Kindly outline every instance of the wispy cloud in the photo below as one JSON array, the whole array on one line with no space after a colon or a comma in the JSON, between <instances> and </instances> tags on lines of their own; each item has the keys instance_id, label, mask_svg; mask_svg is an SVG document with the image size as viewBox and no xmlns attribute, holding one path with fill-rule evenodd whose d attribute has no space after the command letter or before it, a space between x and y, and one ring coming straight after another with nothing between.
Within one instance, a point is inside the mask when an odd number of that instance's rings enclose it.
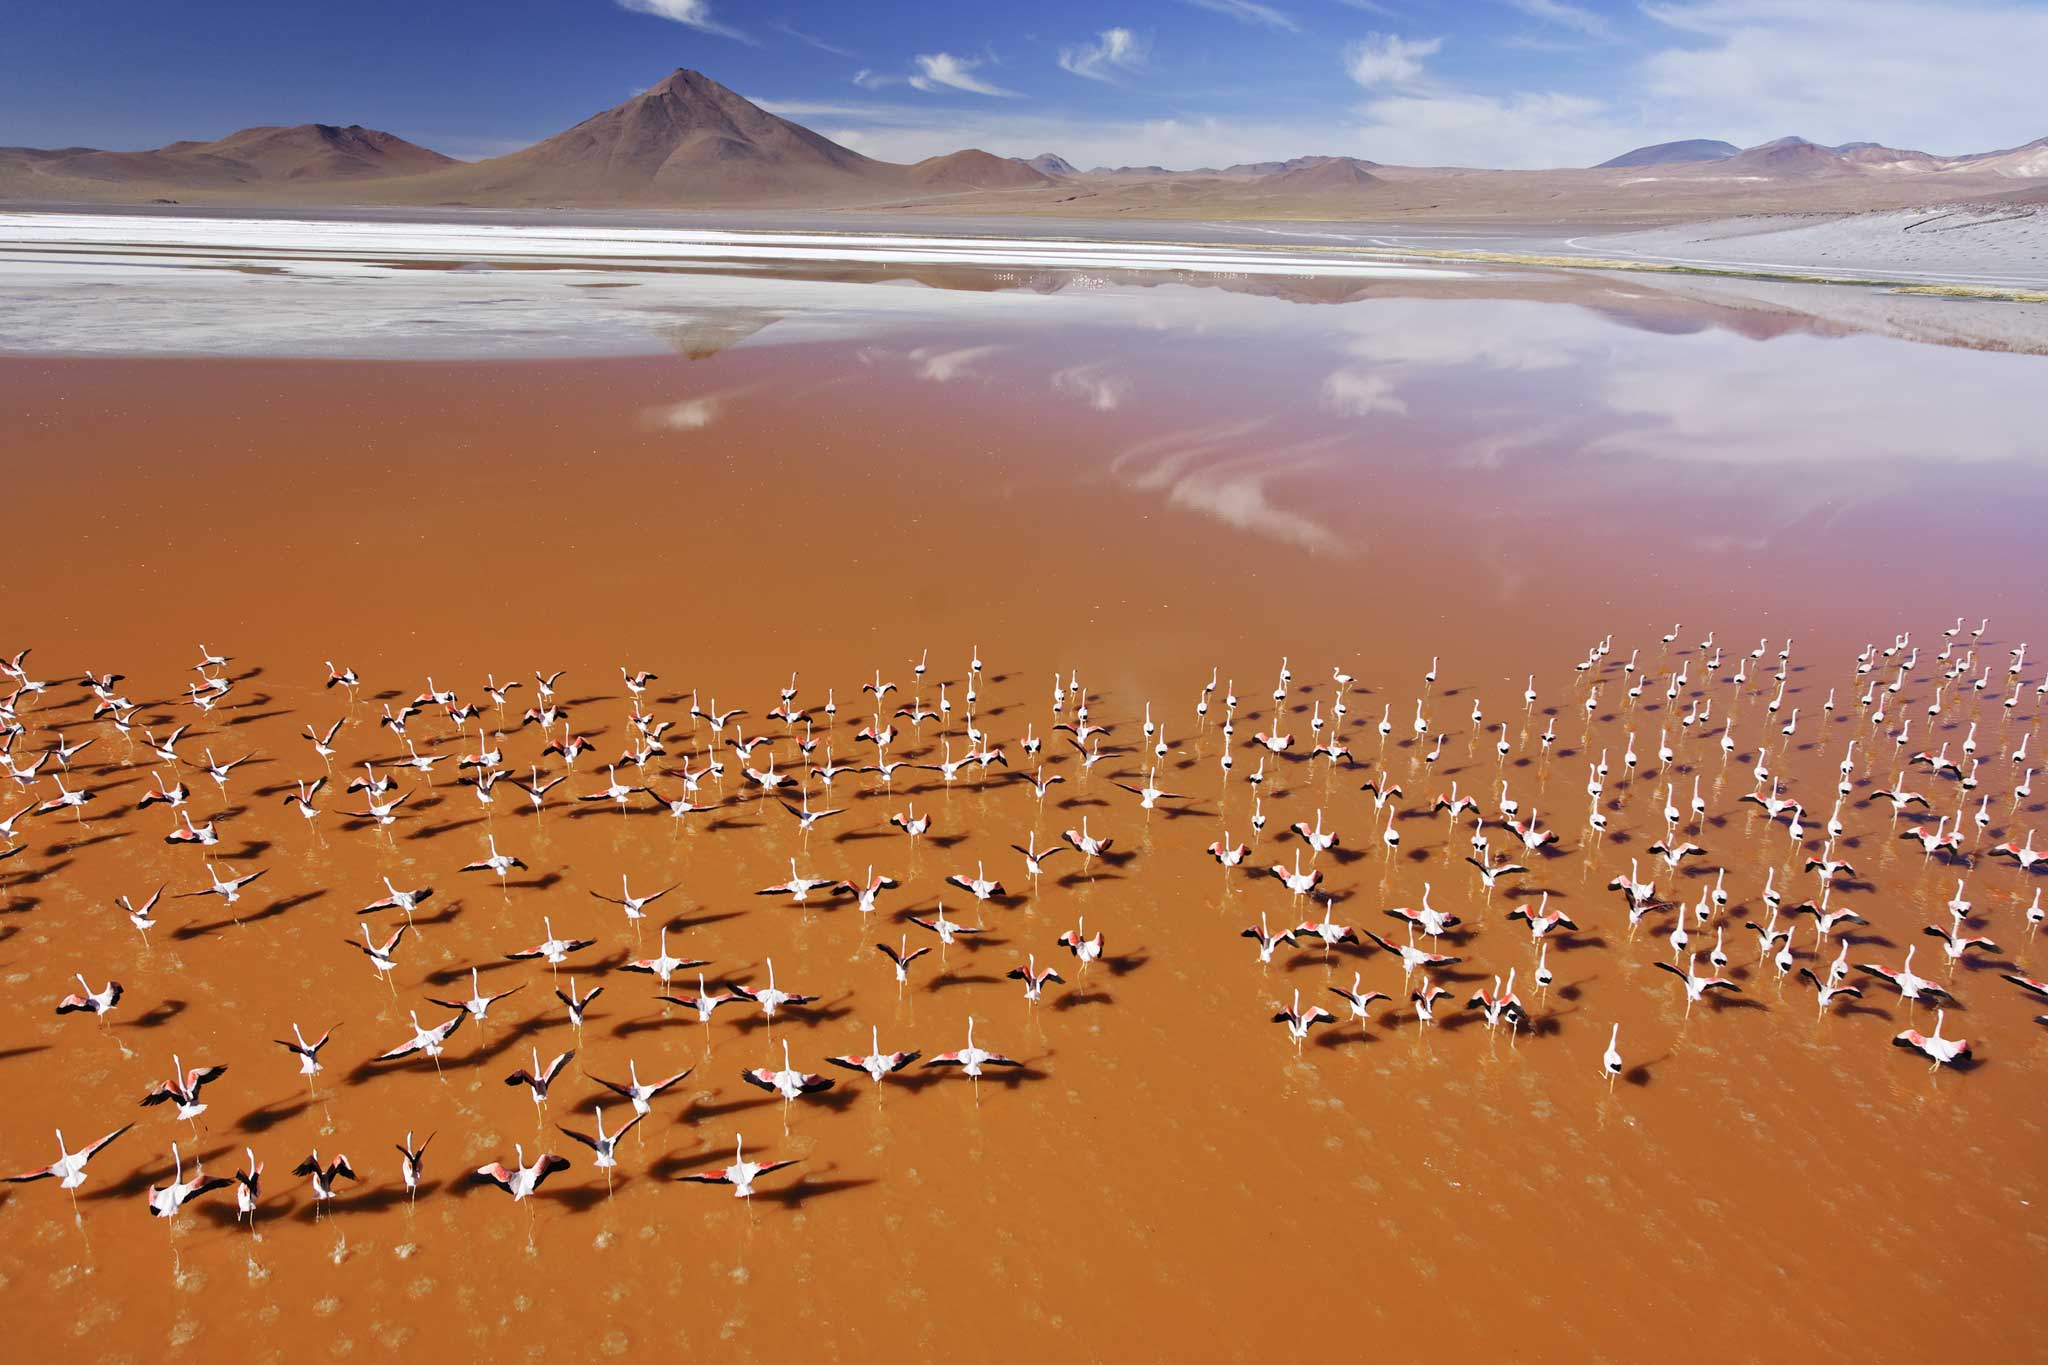
<instances>
[{"instance_id":1,"label":"wispy cloud","mask_svg":"<svg viewBox=\"0 0 2048 1365\"><path fill-rule=\"evenodd\" d=\"M508 154L532 145L533 139L461 137L440 138L429 136L423 139L425 144L446 155L463 160L482 160Z\"/></svg>"},{"instance_id":2,"label":"wispy cloud","mask_svg":"<svg viewBox=\"0 0 2048 1365\"><path fill-rule=\"evenodd\" d=\"M858 54L800 30L785 22L777 21L773 26L782 33L814 48L842 58L853 59Z\"/></svg>"},{"instance_id":3,"label":"wispy cloud","mask_svg":"<svg viewBox=\"0 0 2048 1365\"><path fill-rule=\"evenodd\" d=\"M1436 54L1442 46L1442 38L1409 40L1393 34L1371 33L1362 41L1352 45L1345 53L1345 70L1353 81L1368 88L1387 86L1403 87L1415 85L1424 75L1424 59Z\"/></svg>"},{"instance_id":4,"label":"wispy cloud","mask_svg":"<svg viewBox=\"0 0 2048 1365\"><path fill-rule=\"evenodd\" d=\"M714 421L720 406L720 400L715 397L701 397L649 408L642 415L648 425L671 431L689 431L702 429Z\"/></svg>"},{"instance_id":5,"label":"wispy cloud","mask_svg":"<svg viewBox=\"0 0 2048 1365\"><path fill-rule=\"evenodd\" d=\"M709 0L614 0L620 8L669 20L709 34L749 43L756 41L746 34L716 21L712 15Z\"/></svg>"},{"instance_id":6,"label":"wispy cloud","mask_svg":"<svg viewBox=\"0 0 2048 1365\"><path fill-rule=\"evenodd\" d=\"M1228 16L1244 23L1263 26L1289 32L1299 32L1299 24L1286 12L1255 0L1185 0L1195 7Z\"/></svg>"},{"instance_id":7,"label":"wispy cloud","mask_svg":"<svg viewBox=\"0 0 2048 1365\"><path fill-rule=\"evenodd\" d=\"M1208 111L1199 101L1170 117L1105 117L1056 106L968 108L965 101L926 100L862 109L820 97L834 126L818 130L869 155L907 161L975 145L1002 155L1030 156L1051 148L1080 166L1137 164L1189 167L1340 151L1394 164L1520 168L1593 165L1633 146L1687 137L1722 137L1746 146L1792 132L1830 143L1864 138L1947 154L2023 143L2043 133L2037 52L2048 51L2048 4L1990 0L1870 0L1852 7L1821 0L1651 0L1641 12L1650 41L1640 48L1616 48L1599 90L1590 92L1541 77L1545 64L1525 56L1504 75L1465 70L1450 80L1434 37L1379 35L1328 63L1326 89L1349 81L1366 93L1354 108L1330 107L1259 118ZM1518 24L1507 0L1489 6L1506 42L1587 42L1568 22ZM901 85L905 76L869 71L861 88Z\"/></svg>"},{"instance_id":8,"label":"wispy cloud","mask_svg":"<svg viewBox=\"0 0 2048 1365\"><path fill-rule=\"evenodd\" d=\"M1316 554L1340 554L1347 548L1345 542L1320 522L1275 502L1268 485L1277 479L1295 478L1329 467L1342 440L1335 437L1272 448L1257 440L1262 423L1249 422L1153 437L1125 449L1111 462L1110 473L1134 490L1162 493L1168 505L1199 513L1236 529L1279 540Z\"/></svg>"},{"instance_id":9,"label":"wispy cloud","mask_svg":"<svg viewBox=\"0 0 2048 1365\"><path fill-rule=\"evenodd\" d=\"M985 64L984 59L968 59L942 52L933 54L920 54L913 58L920 72L908 78L913 87L931 93L937 93L944 89L951 89L988 96L1018 97L1018 93L992 84L974 75L974 71Z\"/></svg>"},{"instance_id":10,"label":"wispy cloud","mask_svg":"<svg viewBox=\"0 0 2048 1365\"><path fill-rule=\"evenodd\" d=\"M1866 139L1950 153L2020 142L2042 135L2041 53L2048 50L2048 6L2004 0L1872 0L1852 5L1813 0L1675 0L1644 5L1644 14L1689 40L1651 53L1643 65L1643 94L1667 123L1688 124L1746 144L1793 132L1825 142Z\"/></svg>"},{"instance_id":11,"label":"wispy cloud","mask_svg":"<svg viewBox=\"0 0 2048 1365\"><path fill-rule=\"evenodd\" d=\"M1606 18L1587 8L1561 0L1505 0L1511 7L1531 17L1579 32L1588 38L1607 40L1614 36L1612 28Z\"/></svg>"},{"instance_id":12,"label":"wispy cloud","mask_svg":"<svg viewBox=\"0 0 2048 1365\"><path fill-rule=\"evenodd\" d=\"M937 352L930 348L919 348L912 351L910 357L917 367L917 377L927 381L943 383L970 376L973 368L978 362L1005 349L1002 345L984 345Z\"/></svg>"},{"instance_id":13,"label":"wispy cloud","mask_svg":"<svg viewBox=\"0 0 2048 1365\"><path fill-rule=\"evenodd\" d=\"M1390 94L1369 102L1360 111L1366 120L1357 134L1374 159L1395 164L1510 168L1591 165L1648 138L1619 120L1597 99L1555 92L1533 92L1502 97L1454 92Z\"/></svg>"},{"instance_id":14,"label":"wispy cloud","mask_svg":"<svg viewBox=\"0 0 2048 1365\"><path fill-rule=\"evenodd\" d=\"M1364 416L1380 413L1406 415L1409 403L1398 394L1398 382L1394 375L1385 372L1353 369L1340 369L1327 376L1323 384L1323 398L1326 404L1338 412L1353 416Z\"/></svg>"},{"instance_id":15,"label":"wispy cloud","mask_svg":"<svg viewBox=\"0 0 2048 1365\"><path fill-rule=\"evenodd\" d=\"M876 90L904 81L904 77L863 68L857 71L852 78L852 82L861 89Z\"/></svg>"},{"instance_id":16,"label":"wispy cloud","mask_svg":"<svg viewBox=\"0 0 2048 1365\"><path fill-rule=\"evenodd\" d=\"M1130 29L1113 27L1101 32L1098 41L1062 48L1058 56L1058 65L1070 73L1090 79L1112 81L1117 71L1131 71L1143 67L1147 56L1146 46Z\"/></svg>"},{"instance_id":17,"label":"wispy cloud","mask_svg":"<svg viewBox=\"0 0 2048 1365\"><path fill-rule=\"evenodd\" d=\"M2040 446L2023 411L1991 395L2007 394L1995 369L1960 364L1970 353L1927 347L1927 370L1911 384L1888 390L1825 378L1852 374L1856 363L1833 342L1804 339L1763 348L1707 334L1694 343L1708 361L1694 366L1619 364L1604 376L1596 395L1609 412L1634 422L1584 444L1587 454L1651 457L1698 466L1751 463L1781 465L1788 453L1783 437L1785 413L1799 413L1803 433L1796 456L1801 463L1833 463L1857 469L1854 487L1868 497L1885 461L1915 461L1936 450L1954 461L2004 460L2040 461ZM1927 405L1921 385L1942 385L1958 401Z\"/></svg>"},{"instance_id":18,"label":"wispy cloud","mask_svg":"<svg viewBox=\"0 0 2048 1365\"><path fill-rule=\"evenodd\" d=\"M802 99L785 100L762 98L752 101L766 111L788 119L827 118L883 119L891 121L925 111L914 111L905 106Z\"/></svg>"},{"instance_id":19,"label":"wispy cloud","mask_svg":"<svg viewBox=\"0 0 2048 1365\"><path fill-rule=\"evenodd\" d=\"M1129 379L1109 373L1102 365L1081 365L1060 370L1051 375L1050 384L1054 392L1079 399L1095 411L1108 412L1116 409L1131 395L1132 387Z\"/></svg>"}]
</instances>

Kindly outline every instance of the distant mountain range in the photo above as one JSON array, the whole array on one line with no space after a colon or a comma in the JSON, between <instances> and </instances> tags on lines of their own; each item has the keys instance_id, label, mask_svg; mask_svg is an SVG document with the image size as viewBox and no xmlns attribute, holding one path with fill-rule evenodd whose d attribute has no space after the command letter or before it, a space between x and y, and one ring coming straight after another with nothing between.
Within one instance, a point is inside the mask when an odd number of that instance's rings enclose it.
<instances>
[{"instance_id":1,"label":"distant mountain range","mask_svg":"<svg viewBox=\"0 0 2048 1365\"><path fill-rule=\"evenodd\" d=\"M1728 142L1710 139L1693 139L1656 144L1637 148L1599 164L1593 169L1624 169L1658 165L1694 163L1719 160L1736 155L1742 149Z\"/></svg>"},{"instance_id":2,"label":"distant mountain range","mask_svg":"<svg viewBox=\"0 0 2048 1365\"><path fill-rule=\"evenodd\" d=\"M1940 199L2003 197L2034 203L2048 174L2048 138L2001 151L1946 158L1866 142L1827 147L1792 137L1745 149L1705 138L1638 148L1588 170L1516 171L1399 167L1346 156L1316 156L1185 170L1150 166L1080 169L1055 152L1023 160L971 148L907 165L871 158L765 109L699 72L681 68L659 84L542 142L499 157L465 163L376 129L315 124L247 129L212 142L181 142L146 151L0 148L0 200L19 202L146 202L433 205L512 208L669 208L763 206L1229 217L1349 217L1420 214L1632 219L1780 208L1893 208Z\"/></svg>"},{"instance_id":3,"label":"distant mountain range","mask_svg":"<svg viewBox=\"0 0 2048 1365\"><path fill-rule=\"evenodd\" d=\"M1745 149L1723 141L1702 138L1640 147L1600 164L1593 169L1624 169L1657 166L1715 163L1721 172L1754 173L1784 176L1852 175L1862 173L1920 173L1961 172L1999 175L2014 179L2048 178L2048 136L2016 148L1942 158L1917 150L1899 149L1872 142L1853 142L1828 147L1799 137L1786 137Z\"/></svg>"},{"instance_id":4,"label":"distant mountain range","mask_svg":"<svg viewBox=\"0 0 2048 1365\"><path fill-rule=\"evenodd\" d=\"M85 148L52 149L0 148L0 191L36 181L117 187L128 185L206 188L298 182L349 181L430 172L462 163L388 133L356 126L306 124L287 127L255 126L210 142L176 142L155 150L116 152Z\"/></svg>"}]
</instances>

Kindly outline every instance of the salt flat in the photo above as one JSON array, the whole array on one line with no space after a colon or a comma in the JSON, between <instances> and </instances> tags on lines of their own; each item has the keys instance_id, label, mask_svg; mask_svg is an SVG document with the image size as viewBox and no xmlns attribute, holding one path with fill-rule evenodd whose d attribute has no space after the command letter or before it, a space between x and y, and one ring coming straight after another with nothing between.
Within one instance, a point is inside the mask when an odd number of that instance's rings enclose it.
<instances>
[{"instance_id":1,"label":"salt flat","mask_svg":"<svg viewBox=\"0 0 2048 1365\"><path fill-rule=\"evenodd\" d=\"M831 233L743 232L687 228L669 229L558 227L471 222L443 223L348 222L306 219L244 219L48 214L0 214L0 251L15 258L69 261L81 250L251 258L282 255L298 260L359 259L435 262L662 264L701 262L811 262L1135 270L1357 278L1452 277L1457 270L1304 250L1249 249L1193 244Z\"/></svg>"},{"instance_id":2,"label":"salt flat","mask_svg":"<svg viewBox=\"0 0 2048 1365\"><path fill-rule=\"evenodd\" d=\"M1727 309L1805 317L1803 325L2021 352L2048 348L2048 308L1912 296L1894 291L1685 275L1430 260L1418 253L1448 249L1564 256L1556 240L1529 233L1407 237L1361 230L1254 235L1252 242L1056 238L1036 224L1001 234L831 231L820 221L782 221L762 230L731 222L662 227L648 221L547 223L451 217L449 221L116 213L0 213L0 351L22 354L161 354L381 358L698 354L751 338L773 323L768 340L788 344L935 323L1083 326L1120 325L1141 311L1177 326L1265 326L1293 307L1423 295L1550 299L1678 312ZM1635 237L1588 238L1584 251L1611 257ZM1641 239L1646 262L1663 252L1719 249Z\"/></svg>"}]
</instances>

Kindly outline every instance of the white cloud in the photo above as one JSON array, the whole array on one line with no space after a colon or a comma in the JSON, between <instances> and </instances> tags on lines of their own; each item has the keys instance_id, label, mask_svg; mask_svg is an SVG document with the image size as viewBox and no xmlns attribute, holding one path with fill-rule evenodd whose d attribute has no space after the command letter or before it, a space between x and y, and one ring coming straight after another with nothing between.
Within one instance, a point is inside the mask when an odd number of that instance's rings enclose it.
<instances>
[{"instance_id":1,"label":"white cloud","mask_svg":"<svg viewBox=\"0 0 2048 1365\"><path fill-rule=\"evenodd\" d=\"M980 59L965 59L941 52L933 54L919 54L914 59L920 73L910 77L909 82L913 87L933 94L947 88L988 96L1017 97L1017 92L993 85L971 74L985 63Z\"/></svg>"},{"instance_id":2,"label":"white cloud","mask_svg":"<svg viewBox=\"0 0 2048 1365\"><path fill-rule=\"evenodd\" d=\"M1382 366L1406 366L1428 371L1466 363L1508 372L1531 372L1561 369L1574 363L1600 329L1573 314L1539 305L1503 305L1462 300L1388 300L1348 318L1351 334L1343 348L1350 356Z\"/></svg>"},{"instance_id":3,"label":"white cloud","mask_svg":"<svg viewBox=\"0 0 2048 1365\"><path fill-rule=\"evenodd\" d=\"M497 157L525 149L533 143L531 138L482 138L457 135L445 138L428 136L423 139L425 144L446 155L462 160L479 160Z\"/></svg>"},{"instance_id":4,"label":"white cloud","mask_svg":"<svg viewBox=\"0 0 2048 1365\"><path fill-rule=\"evenodd\" d=\"M1363 155L1394 163L1522 168L1594 164L1632 146L1689 137L1719 137L1747 146L1792 133L1827 143L1868 140L1948 154L2021 144L2048 132L2040 88L2040 53L2048 50L2048 6L2004 0L1665 0L1642 7L1670 36L1613 74L1612 93L1603 98L1542 89L1419 89L1387 94L1364 107ZM1508 0L1521 11L1600 37L1601 17L1559 0Z\"/></svg>"},{"instance_id":5,"label":"white cloud","mask_svg":"<svg viewBox=\"0 0 2048 1365\"><path fill-rule=\"evenodd\" d=\"M1262 423L1248 422L1153 437L1125 449L1111 462L1110 473L1135 490L1163 493L1168 505L1203 514L1234 528L1278 539L1313 553L1342 554L1346 543L1318 521L1275 502L1268 485L1276 479L1290 479L1306 487L1306 475L1328 469L1335 461L1343 438L1331 437L1275 448L1257 439Z\"/></svg>"},{"instance_id":6,"label":"white cloud","mask_svg":"<svg viewBox=\"0 0 2048 1365\"><path fill-rule=\"evenodd\" d=\"M769 113L793 120L812 118L859 118L884 117L877 111L883 109L900 110L905 117L911 112L907 106L884 106L828 100L782 100L763 98L752 101ZM888 117L898 116L892 112Z\"/></svg>"},{"instance_id":7,"label":"white cloud","mask_svg":"<svg viewBox=\"0 0 2048 1365\"><path fill-rule=\"evenodd\" d=\"M620 8L665 19L714 35L751 43L755 41L745 34L713 20L709 0L615 0Z\"/></svg>"},{"instance_id":8,"label":"white cloud","mask_svg":"<svg viewBox=\"0 0 2048 1365\"><path fill-rule=\"evenodd\" d=\"M1341 364L1322 381L1321 398L1326 407L1349 416L1407 415L1410 402L1399 393L1403 383L1463 366L1482 366L1493 371L1523 373L1564 369L1579 362L1603 326L1574 312L1535 305L1441 299L1388 299L1346 315L1341 350L1351 363Z\"/></svg>"},{"instance_id":9,"label":"white cloud","mask_svg":"<svg viewBox=\"0 0 2048 1365\"><path fill-rule=\"evenodd\" d=\"M833 55L849 59L854 58L856 54L796 28L785 22L777 21L773 26L778 30L810 46Z\"/></svg>"},{"instance_id":10,"label":"white cloud","mask_svg":"<svg viewBox=\"0 0 2048 1365\"><path fill-rule=\"evenodd\" d=\"M880 89L899 82L906 78L863 68L857 71L852 78L853 83L863 89L872 90Z\"/></svg>"},{"instance_id":11,"label":"white cloud","mask_svg":"<svg viewBox=\"0 0 2048 1365\"><path fill-rule=\"evenodd\" d=\"M929 348L918 348L910 353L911 360L917 363L917 377L923 380L942 383L965 377L970 377L973 367L980 361L1005 349L1002 345L984 345L937 352Z\"/></svg>"},{"instance_id":12,"label":"white cloud","mask_svg":"<svg viewBox=\"0 0 2048 1365\"><path fill-rule=\"evenodd\" d=\"M1643 142L1663 140L1612 116L1596 102L1573 102L1573 97L1534 94L1501 101L1489 97L1389 92L1343 118L1257 121L1209 117L1111 120L1057 112L975 112L917 104L763 100L764 107L785 117L820 120L817 131L868 156L905 163L975 145L998 155L1027 157L1052 149L1079 167L1153 165L1181 168L1281 159L1311 153L1355 155L1396 164L1521 166L1590 165Z\"/></svg>"},{"instance_id":13,"label":"white cloud","mask_svg":"<svg viewBox=\"0 0 2048 1365\"><path fill-rule=\"evenodd\" d=\"M1127 378L1110 374L1100 365L1083 365L1060 370L1051 375L1050 384L1056 393L1077 398L1096 411L1114 411L1131 395L1132 385Z\"/></svg>"},{"instance_id":14,"label":"white cloud","mask_svg":"<svg viewBox=\"0 0 2048 1365\"><path fill-rule=\"evenodd\" d=\"M1288 32L1299 32L1299 25L1288 13L1255 0L1186 0L1192 6L1231 17L1244 23L1269 27Z\"/></svg>"},{"instance_id":15,"label":"white cloud","mask_svg":"<svg viewBox=\"0 0 2048 1365\"><path fill-rule=\"evenodd\" d=\"M1604 17L1586 8L1560 0L1506 0L1511 7L1537 19L1574 30L1590 38L1605 40L1613 36L1611 27Z\"/></svg>"},{"instance_id":16,"label":"white cloud","mask_svg":"<svg viewBox=\"0 0 2048 1365\"><path fill-rule=\"evenodd\" d=\"M1423 76L1423 59L1436 54L1443 44L1440 38L1411 41L1392 34L1373 33L1346 50L1345 69L1353 81L1368 88L1383 86L1414 86Z\"/></svg>"},{"instance_id":17,"label":"white cloud","mask_svg":"<svg viewBox=\"0 0 2048 1365\"><path fill-rule=\"evenodd\" d=\"M719 404L717 398L705 397L649 408L643 416L650 425L673 431L699 430L709 425L717 414Z\"/></svg>"},{"instance_id":18,"label":"white cloud","mask_svg":"<svg viewBox=\"0 0 2048 1365\"><path fill-rule=\"evenodd\" d=\"M1649 139L1641 130L1618 122L1598 99L1552 92L1497 96L1453 93L1386 96L1368 103L1360 111L1365 121L1356 134L1372 159L1393 164L1520 168L1591 165Z\"/></svg>"},{"instance_id":19,"label":"white cloud","mask_svg":"<svg viewBox=\"0 0 2048 1365\"><path fill-rule=\"evenodd\" d=\"M1096 80L1112 81L1116 70L1134 70L1143 66L1147 55L1145 45L1127 28L1113 27L1101 32L1098 41L1064 48L1059 53L1058 64L1070 73Z\"/></svg>"},{"instance_id":20,"label":"white cloud","mask_svg":"<svg viewBox=\"0 0 2048 1365\"><path fill-rule=\"evenodd\" d=\"M1030 156L1052 148L1079 166L1151 164L1182 168L1319 153L1347 153L1394 164L1487 166L1516 169L1594 165L1634 146L1688 137L1722 137L1746 146L1792 132L1832 143L1864 138L1945 153L2018 145L2047 133L2036 54L2048 50L2048 5L2022 6L1995 0L1872 0L1856 7L1826 0L1663 0L1646 10L1667 38L1604 73L1599 95L1541 86L1455 84L1432 78L1424 41L1371 39L1346 62L1353 78L1368 77L1366 102L1354 110L1259 120L1201 116L1107 120L1051 110L984 116L956 109L832 106L839 127L819 130L869 155L908 161L978 145L1002 155Z\"/></svg>"},{"instance_id":21,"label":"white cloud","mask_svg":"<svg viewBox=\"0 0 2048 1365\"><path fill-rule=\"evenodd\" d=\"M1323 397L1326 404L1338 412L1353 416L1365 416L1377 413L1404 415L1409 411L1407 401L1398 395L1396 376L1384 372L1341 368L1327 376L1323 385Z\"/></svg>"},{"instance_id":22,"label":"white cloud","mask_svg":"<svg viewBox=\"0 0 2048 1365\"><path fill-rule=\"evenodd\" d=\"M1701 359L1697 364L1616 365L1604 372L1595 392L1607 411L1633 422L1586 444L1589 453L1645 456L1693 464L1779 464L1787 457L1784 415L1799 413L1798 460L1807 463L1832 463L1856 469L1856 490L1869 494L1876 460L1924 461L1932 451L1957 461L2039 460L2038 417L2013 402L2003 358L1940 347L1917 348L1914 381L1889 388L1868 383L1873 342L1786 337L1762 347L1713 332L1693 337L1667 339L1665 350L1690 349ZM1924 401L1932 391L1947 395L1941 404Z\"/></svg>"},{"instance_id":23,"label":"white cloud","mask_svg":"<svg viewBox=\"0 0 2048 1365\"><path fill-rule=\"evenodd\" d=\"M1081 168L1130 164L1190 167L1287 158L1305 151L1370 153L1343 124L1322 120L1254 121L1220 118L1106 119L1059 112L977 111L918 104L849 105L778 100L764 106L787 117L833 119L816 131L866 155L894 161L914 161L974 145L999 155L1030 157L1051 149Z\"/></svg>"},{"instance_id":24,"label":"white cloud","mask_svg":"<svg viewBox=\"0 0 2048 1365\"><path fill-rule=\"evenodd\" d=\"M1642 68L1643 91L1666 125L1689 126L1689 135L1722 136L1745 145L1792 132L1828 143L1865 139L1949 154L2023 142L2048 132L2048 105L2041 96L2042 53L2048 52L2048 6L1992 0L1867 0L1853 4L1816 0L1693 0L1647 5L1644 12L1685 41L1650 54Z\"/></svg>"}]
</instances>

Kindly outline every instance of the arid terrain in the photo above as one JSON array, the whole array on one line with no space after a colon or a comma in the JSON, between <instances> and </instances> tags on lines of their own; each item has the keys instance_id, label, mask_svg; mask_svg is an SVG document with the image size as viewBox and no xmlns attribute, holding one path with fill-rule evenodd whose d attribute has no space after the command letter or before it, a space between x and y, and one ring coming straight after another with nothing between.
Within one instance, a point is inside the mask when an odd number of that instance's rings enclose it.
<instances>
[{"instance_id":1,"label":"arid terrain","mask_svg":"<svg viewBox=\"0 0 2048 1365\"><path fill-rule=\"evenodd\" d=\"M387 133L322 125L250 129L216 141L132 152L0 148L0 202L19 204L136 203L533 209L829 208L840 211L1031 216L1087 219L1358 220L1453 223L1499 221L1633 225L1778 212L1856 212L1958 202L2035 204L2048 189L2048 137L2014 148L1946 157L1861 143L1826 148L1793 136L1724 155L1702 143L1642 149L1596 168L1523 171L1386 165L1354 157L1308 155L1285 161L1188 170L1148 167L1076 169L1054 154L1026 161L967 149L903 166L862 155L757 105L698 71L679 70L655 87L535 145L487 160L461 164Z\"/></svg>"}]
</instances>

